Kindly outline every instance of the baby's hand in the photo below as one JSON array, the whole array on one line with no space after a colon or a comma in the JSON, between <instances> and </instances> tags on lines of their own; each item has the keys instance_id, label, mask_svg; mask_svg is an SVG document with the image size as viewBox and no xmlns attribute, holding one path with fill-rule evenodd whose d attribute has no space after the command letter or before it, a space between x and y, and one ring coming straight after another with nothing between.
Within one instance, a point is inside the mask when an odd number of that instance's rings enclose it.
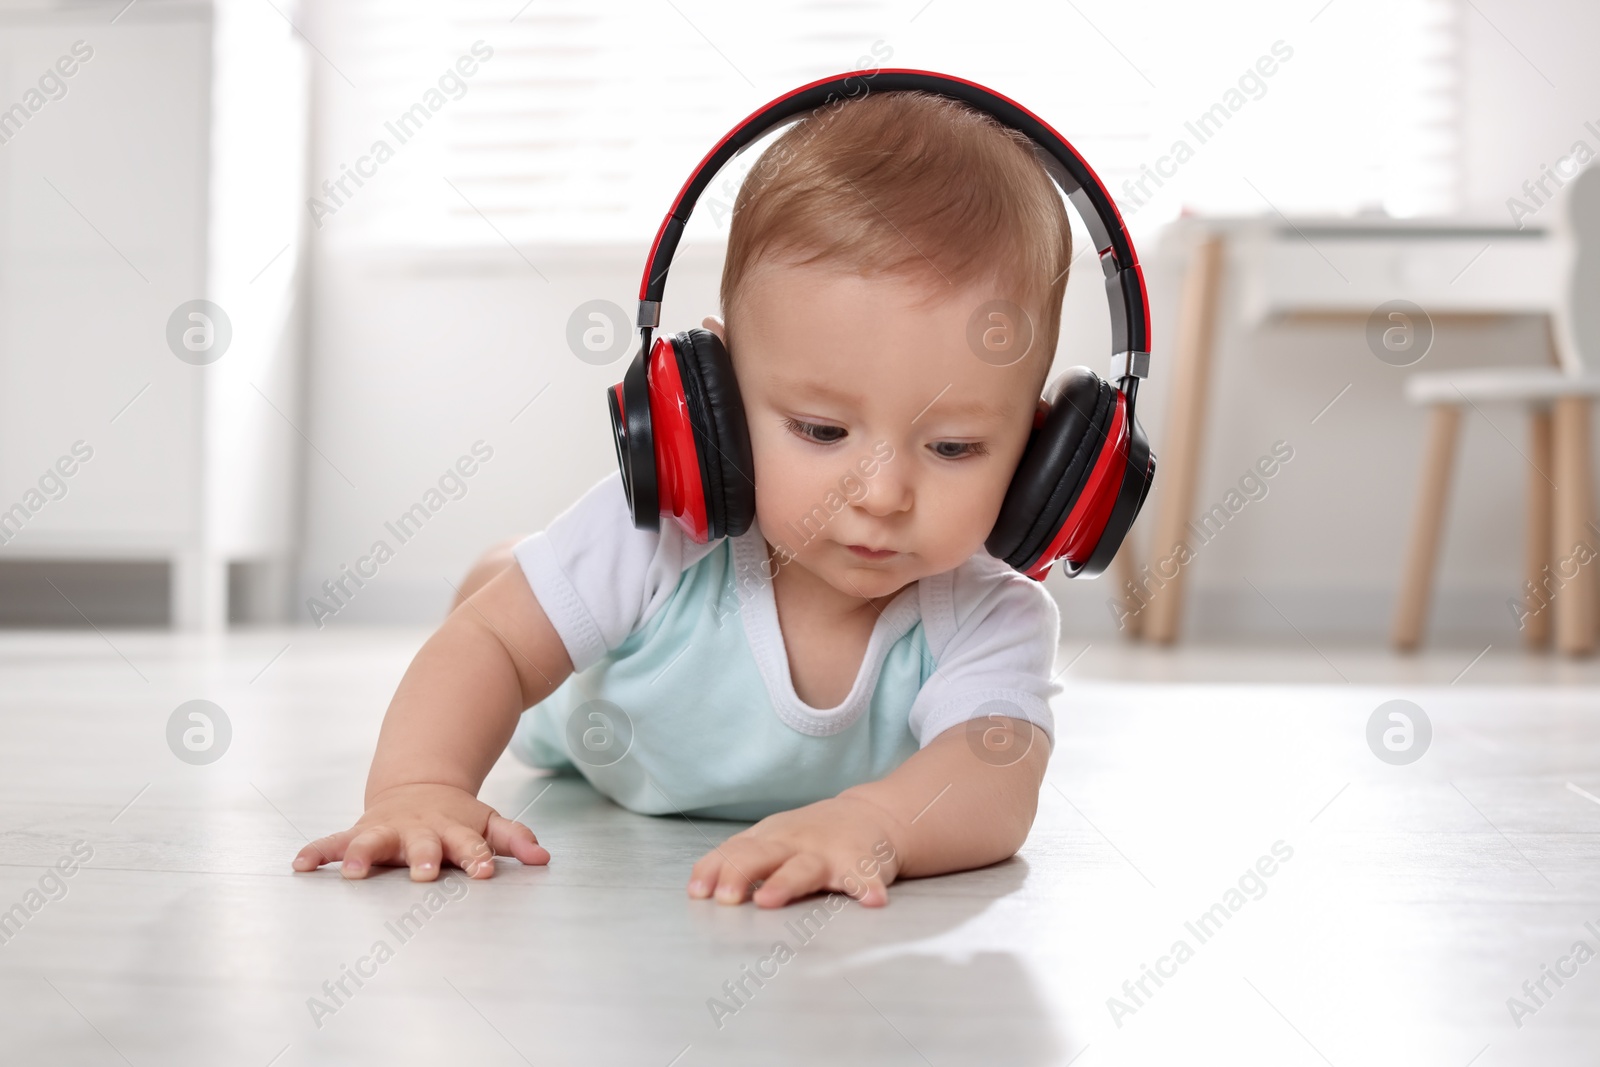
<instances>
[{"instance_id":1,"label":"baby's hand","mask_svg":"<svg viewBox=\"0 0 1600 1067\"><path fill-rule=\"evenodd\" d=\"M551 858L527 826L502 818L494 809L458 787L428 783L396 786L377 794L355 827L311 842L298 853L292 864L296 871L311 871L323 864L343 860L341 874L346 878L365 878L373 865L409 865L412 881L431 881L438 877L442 858L467 871L472 878L490 878L494 872L493 855L513 856L526 865L544 865Z\"/></svg>"},{"instance_id":2,"label":"baby's hand","mask_svg":"<svg viewBox=\"0 0 1600 1067\"><path fill-rule=\"evenodd\" d=\"M713 894L720 903L739 904L748 896L760 907L778 907L822 889L841 891L869 907L887 904L887 886L894 881L902 863L893 843L893 817L874 804L854 797L840 796L769 816L701 857L692 870L688 890L690 897L704 898Z\"/></svg>"}]
</instances>

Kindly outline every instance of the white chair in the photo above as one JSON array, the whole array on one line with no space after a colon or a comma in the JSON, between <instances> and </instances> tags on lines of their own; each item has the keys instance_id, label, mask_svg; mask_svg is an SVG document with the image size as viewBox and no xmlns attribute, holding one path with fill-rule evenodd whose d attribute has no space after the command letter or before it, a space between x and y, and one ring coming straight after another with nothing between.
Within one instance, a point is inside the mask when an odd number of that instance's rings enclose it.
<instances>
[{"instance_id":1,"label":"white chair","mask_svg":"<svg viewBox=\"0 0 1600 1067\"><path fill-rule=\"evenodd\" d=\"M1556 648L1566 654L1586 655L1594 651L1600 624L1600 528L1593 524L1593 473L1590 460L1590 409L1600 394L1600 376L1584 370L1584 358L1600 359L1600 167L1589 167L1566 187L1567 227L1575 254L1564 297L1551 323L1557 366L1515 367L1414 375L1405 383L1407 401L1430 408L1429 431L1411 536L1391 635L1395 647L1406 652L1419 647L1425 626L1462 409L1467 404L1520 404L1529 414L1529 470L1526 500L1525 583L1518 619L1528 648L1543 648L1550 642L1553 615Z\"/></svg>"}]
</instances>

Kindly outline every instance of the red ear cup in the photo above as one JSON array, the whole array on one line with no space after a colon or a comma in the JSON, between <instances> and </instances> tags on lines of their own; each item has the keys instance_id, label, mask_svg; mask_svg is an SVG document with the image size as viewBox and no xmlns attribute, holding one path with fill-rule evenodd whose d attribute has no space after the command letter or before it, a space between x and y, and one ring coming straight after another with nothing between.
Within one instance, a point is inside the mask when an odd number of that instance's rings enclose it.
<instances>
[{"instance_id":1,"label":"red ear cup","mask_svg":"<svg viewBox=\"0 0 1600 1067\"><path fill-rule=\"evenodd\" d=\"M742 397L729 353L714 332L697 328L677 334L673 343L695 439L695 449L699 461L710 539L746 533L755 518L755 490L753 458Z\"/></svg>"},{"instance_id":2,"label":"red ear cup","mask_svg":"<svg viewBox=\"0 0 1600 1067\"><path fill-rule=\"evenodd\" d=\"M745 532L754 520L754 470L742 401L729 357L715 334L698 329L656 339L647 360L637 355L621 383L607 392L619 463L634 523L639 528L659 528L659 516L669 514L695 543Z\"/></svg>"},{"instance_id":3,"label":"red ear cup","mask_svg":"<svg viewBox=\"0 0 1600 1067\"><path fill-rule=\"evenodd\" d=\"M1072 367L1047 391L1049 410L1033 431L986 544L989 553L1034 578L1042 579L1054 561L1065 558L1068 577L1092 577L1107 566L1142 504L1155 465L1137 421L1128 419L1127 397L1086 367Z\"/></svg>"},{"instance_id":4,"label":"red ear cup","mask_svg":"<svg viewBox=\"0 0 1600 1067\"><path fill-rule=\"evenodd\" d=\"M675 338L658 337L653 345L648 367L649 408L654 440L654 455L660 498L658 508L660 514L672 517L695 542L704 543L711 537L703 459L697 448L692 406L688 398Z\"/></svg>"},{"instance_id":5,"label":"red ear cup","mask_svg":"<svg viewBox=\"0 0 1600 1067\"><path fill-rule=\"evenodd\" d=\"M1144 431L1136 416L1131 419L1124 469L1110 514L1087 560L1077 570L1069 572L1069 577L1093 577L1103 572L1111 563L1126 538L1144 503L1154 479L1157 458L1151 451Z\"/></svg>"}]
</instances>

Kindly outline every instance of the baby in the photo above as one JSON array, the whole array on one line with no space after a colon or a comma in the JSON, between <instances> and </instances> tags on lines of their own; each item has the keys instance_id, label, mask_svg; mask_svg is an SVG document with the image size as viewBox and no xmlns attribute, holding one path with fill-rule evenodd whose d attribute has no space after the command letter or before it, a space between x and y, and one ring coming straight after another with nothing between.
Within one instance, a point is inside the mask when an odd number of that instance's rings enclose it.
<instances>
[{"instance_id":1,"label":"baby","mask_svg":"<svg viewBox=\"0 0 1600 1067\"><path fill-rule=\"evenodd\" d=\"M476 799L483 779L506 746L531 766L579 771L600 791L632 811L757 821L702 856L689 873L688 896L773 907L828 889L880 906L894 880L980 867L1013 856L1028 835L1050 752L1059 612L1044 588L983 550L1036 418L1056 338L1072 243L1064 204L1025 138L959 102L919 92L882 92L811 113L780 136L744 181L734 206L721 285L722 319L703 320L728 348L748 418L757 515L748 532L698 545L670 520L659 531L634 528L618 474L604 478L542 531L490 553L467 576L457 605L405 672L383 723L358 823L301 849L295 870L341 860L344 877L364 878L375 865L407 865L414 880L434 880L445 862L489 878L496 854L539 865L550 859L532 831ZM1035 329L1023 358L999 361L971 338L981 309L1002 300L1023 310Z\"/></svg>"}]
</instances>

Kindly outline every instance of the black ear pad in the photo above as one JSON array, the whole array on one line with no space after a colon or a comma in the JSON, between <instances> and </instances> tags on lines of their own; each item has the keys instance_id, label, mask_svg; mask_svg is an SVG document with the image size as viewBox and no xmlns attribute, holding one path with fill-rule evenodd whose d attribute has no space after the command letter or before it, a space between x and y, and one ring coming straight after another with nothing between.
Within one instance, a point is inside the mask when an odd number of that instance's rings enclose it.
<instances>
[{"instance_id":1,"label":"black ear pad","mask_svg":"<svg viewBox=\"0 0 1600 1067\"><path fill-rule=\"evenodd\" d=\"M646 363L649 354L643 347L630 363L623 380L621 403L614 389L607 389L607 401L624 491L635 527L642 529L659 529L659 497L655 466L654 445L649 409L649 396Z\"/></svg>"},{"instance_id":2,"label":"black ear pad","mask_svg":"<svg viewBox=\"0 0 1600 1067\"><path fill-rule=\"evenodd\" d=\"M1028 569L1045 549L1072 508L1105 442L1115 414L1117 390L1086 367L1071 367L1053 383L1045 396L1050 408L1042 424L1034 430L1010 484L997 520L984 546L991 555L1022 571Z\"/></svg>"},{"instance_id":3,"label":"black ear pad","mask_svg":"<svg viewBox=\"0 0 1600 1067\"><path fill-rule=\"evenodd\" d=\"M748 530L755 517L755 491L753 458L743 403L730 356L720 340L708 330L696 328L675 335L674 344L696 440L696 449L706 496L709 537L739 536Z\"/></svg>"}]
</instances>

